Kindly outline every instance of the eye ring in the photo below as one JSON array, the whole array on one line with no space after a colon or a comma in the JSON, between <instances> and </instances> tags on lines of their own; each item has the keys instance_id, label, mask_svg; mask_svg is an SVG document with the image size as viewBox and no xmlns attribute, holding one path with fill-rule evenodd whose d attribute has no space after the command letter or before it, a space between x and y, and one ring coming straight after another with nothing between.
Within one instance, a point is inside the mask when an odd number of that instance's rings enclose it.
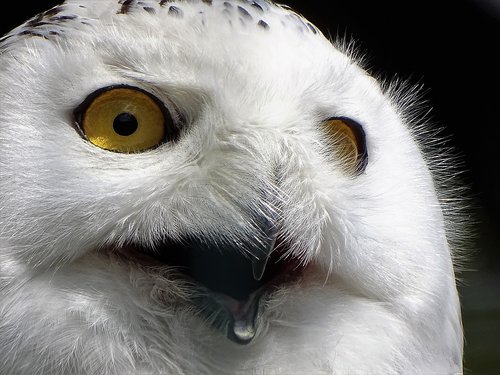
<instances>
[{"instance_id":1,"label":"eye ring","mask_svg":"<svg viewBox=\"0 0 500 375\"><path fill-rule=\"evenodd\" d=\"M322 122L322 127L325 131L330 148L335 157L341 161L341 164L345 172L355 175L359 175L364 172L368 164L368 152L366 142L366 135L362 126L356 121L347 117L332 117Z\"/></svg>"},{"instance_id":2,"label":"eye ring","mask_svg":"<svg viewBox=\"0 0 500 375\"><path fill-rule=\"evenodd\" d=\"M137 87L128 85L111 85L99 89L87 96L84 100L73 112L77 130L83 138L98 147L110 151L122 153L138 153L147 151L155 148L166 142L175 141L179 135L179 128L175 126L172 115L163 102L154 95L147 91Z\"/></svg>"}]
</instances>

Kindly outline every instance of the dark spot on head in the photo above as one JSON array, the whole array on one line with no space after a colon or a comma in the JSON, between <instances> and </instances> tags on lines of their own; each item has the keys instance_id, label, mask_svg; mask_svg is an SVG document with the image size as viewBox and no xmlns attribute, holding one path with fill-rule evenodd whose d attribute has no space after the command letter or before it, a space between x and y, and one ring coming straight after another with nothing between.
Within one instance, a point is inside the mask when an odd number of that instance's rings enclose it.
<instances>
[{"instance_id":1,"label":"dark spot on head","mask_svg":"<svg viewBox=\"0 0 500 375\"><path fill-rule=\"evenodd\" d=\"M38 33L32 30L24 30L17 35L24 35L36 37L40 37L46 39L48 39L47 36L44 35L40 33Z\"/></svg>"},{"instance_id":2,"label":"dark spot on head","mask_svg":"<svg viewBox=\"0 0 500 375\"><path fill-rule=\"evenodd\" d=\"M261 5L260 6L257 2L253 1L251 5L253 7L257 9L261 12L263 12L264 11Z\"/></svg>"},{"instance_id":3,"label":"dark spot on head","mask_svg":"<svg viewBox=\"0 0 500 375\"><path fill-rule=\"evenodd\" d=\"M250 13L244 8L241 6L239 6L237 7L239 12L243 17L243 18L248 19L252 19L252 17Z\"/></svg>"},{"instance_id":4,"label":"dark spot on head","mask_svg":"<svg viewBox=\"0 0 500 375\"><path fill-rule=\"evenodd\" d=\"M208 5L212 5L212 0L202 0L202 2L208 4Z\"/></svg>"},{"instance_id":5,"label":"dark spot on head","mask_svg":"<svg viewBox=\"0 0 500 375\"><path fill-rule=\"evenodd\" d=\"M60 6L57 6L53 8L48 10L43 13L43 16L47 16L48 17L53 16L58 14L64 10L64 7Z\"/></svg>"},{"instance_id":6,"label":"dark spot on head","mask_svg":"<svg viewBox=\"0 0 500 375\"><path fill-rule=\"evenodd\" d=\"M181 9L177 7L173 6L170 6L168 12L168 14L175 17L179 17L179 18L183 16L183 13Z\"/></svg>"},{"instance_id":7,"label":"dark spot on head","mask_svg":"<svg viewBox=\"0 0 500 375\"><path fill-rule=\"evenodd\" d=\"M55 22L62 22L70 20L73 20L77 18L77 16L75 15L67 15L65 16L54 16L50 18L50 21Z\"/></svg>"},{"instance_id":8,"label":"dark spot on head","mask_svg":"<svg viewBox=\"0 0 500 375\"><path fill-rule=\"evenodd\" d=\"M312 23L307 23L307 25L309 28L313 33L313 34L317 34L317 30L314 25L310 24Z\"/></svg>"},{"instance_id":9,"label":"dark spot on head","mask_svg":"<svg viewBox=\"0 0 500 375\"><path fill-rule=\"evenodd\" d=\"M143 6L143 9L150 14L154 14L156 13L155 9L151 7Z\"/></svg>"},{"instance_id":10,"label":"dark spot on head","mask_svg":"<svg viewBox=\"0 0 500 375\"><path fill-rule=\"evenodd\" d=\"M33 20L32 20L26 24L26 26L32 28L36 28L41 26L50 24L50 23L45 21L39 20L41 21L36 22Z\"/></svg>"},{"instance_id":11,"label":"dark spot on head","mask_svg":"<svg viewBox=\"0 0 500 375\"><path fill-rule=\"evenodd\" d=\"M120 10L116 13L121 14L127 14L129 11L131 7L134 0L123 0L125 1L120 0L119 3L123 5L121 6Z\"/></svg>"},{"instance_id":12,"label":"dark spot on head","mask_svg":"<svg viewBox=\"0 0 500 375\"><path fill-rule=\"evenodd\" d=\"M161 0L159 4L160 6L164 6L168 1L169 0Z\"/></svg>"},{"instance_id":13,"label":"dark spot on head","mask_svg":"<svg viewBox=\"0 0 500 375\"><path fill-rule=\"evenodd\" d=\"M265 29L269 29L269 27L268 23L264 22L266 21L260 20L259 19L258 26L259 26Z\"/></svg>"},{"instance_id":14,"label":"dark spot on head","mask_svg":"<svg viewBox=\"0 0 500 375\"><path fill-rule=\"evenodd\" d=\"M225 7L230 8L234 7L233 6L232 4L226 1L226 2L223 3Z\"/></svg>"}]
</instances>

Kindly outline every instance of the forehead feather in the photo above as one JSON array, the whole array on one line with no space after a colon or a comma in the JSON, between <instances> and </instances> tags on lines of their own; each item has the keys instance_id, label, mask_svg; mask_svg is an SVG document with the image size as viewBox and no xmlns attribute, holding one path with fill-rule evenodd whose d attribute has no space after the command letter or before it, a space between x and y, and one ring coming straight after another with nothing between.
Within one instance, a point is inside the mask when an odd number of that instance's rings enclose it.
<instances>
[{"instance_id":1,"label":"forehead feather","mask_svg":"<svg viewBox=\"0 0 500 375\"><path fill-rule=\"evenodd\" d=\"M106 24L111 24L142 15L149 15L151 21L155 19L164 21L165 27L180 27L180 20L184 20L185 26L195 26L199 28L206 28L215 24L227 24L235 31L251 31L256 28L261 30L280 29L285 29L289 32L309 37L322 35L315 26L301 16L285 6L279 6L265 0L173 0L67 0L62 4L39 14L35 16L0 39L0 48L3 52L20 39L35 37L51 40L65 37L68 32L83 29L97 23Z\"/></svg>"}]
</instances>

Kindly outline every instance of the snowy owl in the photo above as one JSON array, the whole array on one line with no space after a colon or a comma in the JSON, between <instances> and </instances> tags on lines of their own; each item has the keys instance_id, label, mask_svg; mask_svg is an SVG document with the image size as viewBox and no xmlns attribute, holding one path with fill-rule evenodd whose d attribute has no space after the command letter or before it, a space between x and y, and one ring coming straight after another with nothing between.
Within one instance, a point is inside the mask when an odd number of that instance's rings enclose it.
<instances>
[{"instance_id":1,"label":"snowy owl","mask_svg":"<svg viewBox=\"0 0 500 375\"><path fill-rule=\"evenodd\" d=\"M242 374L462 374L462 329L453 262L457 237L455 190L443 186L450 175L443 155L435 150L434 137L416 117L414 90L380 82L368 74L347 43L331 42L311 23L292 10L265 0L71 0L36 16L0 39L0 368L1 375L76 374L187 374L229 375Z\"/></svg>"}]
</instances>

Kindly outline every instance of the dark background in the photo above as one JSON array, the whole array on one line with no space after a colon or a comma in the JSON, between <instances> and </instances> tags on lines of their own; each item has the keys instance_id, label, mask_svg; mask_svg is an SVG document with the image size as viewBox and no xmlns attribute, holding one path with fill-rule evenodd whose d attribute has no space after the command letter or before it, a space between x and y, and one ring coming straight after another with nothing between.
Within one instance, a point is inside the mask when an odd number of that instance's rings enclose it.
<instances>
[{"instance_id":1,"label":"dark background","mask_svg":"<svg viewBox=\"0 0 500 375\"><path fill-rule=\"evenodd\" d=\"M460 274L465 328L467 341L465 365L469 374L491 374L500 372L500 177L499 169L500 155L500 53L500 0L471 0L365 1L347 0L315 1L281 0L307 17L327 35L348 37L356 41L357 46L367 57L369 71L385 78L400 77L425 86L425 97L433 108L431 115L434 123L445 127L444 134L465 164L462 180L469 188L472 199L471 220L475 222L475 233L470 233L471 243L467 271ZM22 1L10 3L7 22L1 21L0 34L5 33L31 16L61 2L39 0L28 6Z\"/></svg>"}]
</instances>

